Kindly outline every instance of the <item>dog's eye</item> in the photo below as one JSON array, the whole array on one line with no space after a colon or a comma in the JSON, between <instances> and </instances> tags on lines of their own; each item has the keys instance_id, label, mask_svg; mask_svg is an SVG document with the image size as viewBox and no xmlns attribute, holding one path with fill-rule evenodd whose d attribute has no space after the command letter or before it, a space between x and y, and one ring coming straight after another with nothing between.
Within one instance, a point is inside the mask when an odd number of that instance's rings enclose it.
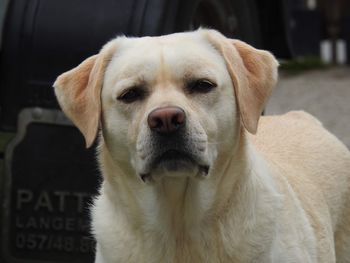
<instances>
[{"instance_id":1,"label":"dog's eye","mask_svg":"<svg viewBox=\"0 0 350 263\"><path fill-rule=\"evenodd\" d=\"M211 91L212 89L216 87L216 84L213 83L207 80L197 80L190 83L189 82L188 89L190 93L207 93Z\"/></svg>"},{"instance_id":2,"label":"dog's eye","mask_svg":"<svg viewBox=\"0 0 350 263\"><path fill-rule=\"evenodd\" d=\"M139 100L143 99L145 95L145 91L142 88L138 87L135 87L131 88L122 93L121 95L117 97L117 100L119 100L125 103L131 103L136 101Z\"/></svg>"}]
</instances>

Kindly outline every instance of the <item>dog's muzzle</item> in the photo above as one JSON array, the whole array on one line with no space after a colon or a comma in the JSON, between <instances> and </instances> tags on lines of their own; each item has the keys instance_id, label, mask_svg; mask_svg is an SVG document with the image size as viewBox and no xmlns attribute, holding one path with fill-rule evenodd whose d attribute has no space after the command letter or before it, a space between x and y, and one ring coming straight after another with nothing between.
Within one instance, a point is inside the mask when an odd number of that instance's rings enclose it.
<instances>
[{"instance_id":1,"label":"dog's muzzle","mask_svg":"<svg viewBox=\"0 0 350 263\"><path fill-rule=\"evenodd\" d=\"M199 151L192 141L186 129L186 122L187 120L185 111L179 107L171 106L167 107L157 108L149 113L147 120L148 126L151 132L152 152L151 156L149 156L147 164L147 172L140 175L144 181L152 177L152 173L163 174L175 174L179 172L183 173L197 171L200 175L205 176L209 173L209 166L203 162L202 158L198 154Z\"/></svg>"}]
</instances>

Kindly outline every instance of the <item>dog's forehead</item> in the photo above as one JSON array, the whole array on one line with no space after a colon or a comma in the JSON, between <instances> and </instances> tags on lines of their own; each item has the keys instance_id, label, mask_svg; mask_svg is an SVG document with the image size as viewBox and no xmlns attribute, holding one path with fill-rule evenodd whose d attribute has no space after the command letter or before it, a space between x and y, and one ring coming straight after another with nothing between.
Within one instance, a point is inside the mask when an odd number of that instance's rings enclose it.
<instances>
[{"instance_id":1,"label":"dog's forehead","mask_svg":"<svg viewBox=\"0 0 350 263\"><path fill-rule=\"evenodd\" d=\"M112 60L111 64L115 74L120 77L128 77L137 75L154 76L165 70L171 73L172 77L181 77L192 72L208 71L214 68L223 68L224 64L223 60L219 54L201 34L196 33L181 33L157 37L129 38L122 39L120 46L117 50Z\"/></svg>"}]
</instances>

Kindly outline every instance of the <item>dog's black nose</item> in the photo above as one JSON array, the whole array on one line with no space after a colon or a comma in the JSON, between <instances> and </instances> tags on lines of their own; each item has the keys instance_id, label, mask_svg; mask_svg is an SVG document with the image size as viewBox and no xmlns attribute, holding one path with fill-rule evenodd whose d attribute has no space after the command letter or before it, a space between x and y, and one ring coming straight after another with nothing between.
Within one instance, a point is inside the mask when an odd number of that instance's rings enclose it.
<instances>
[{"instance_id":1,"label":"dog's black nose","mask_svg":"<svg viewBox=\"0 0 350 263\"><path fill-rule=\"evenodd\" d=\"M152 131L155 131L162 134L166 134L171 133L177 131L180 127L184 126L186 120L186 116L184 110L178 107L173 107L175 106L169 107L171 106L167 107L158 108L152 111L148 116L148 125Z\"/></svg>"}]
</instances>

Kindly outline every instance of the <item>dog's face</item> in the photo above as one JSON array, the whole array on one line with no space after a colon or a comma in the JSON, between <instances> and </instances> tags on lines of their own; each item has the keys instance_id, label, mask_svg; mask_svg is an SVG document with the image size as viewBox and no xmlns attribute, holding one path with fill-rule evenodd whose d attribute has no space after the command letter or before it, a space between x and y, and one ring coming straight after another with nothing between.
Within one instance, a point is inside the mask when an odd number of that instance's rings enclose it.
<instances>
[{"instance_id":1,"label":"dog's face","mask_svg":"<svg viewBox=\"0 0 350 263\"><path fill-rule=\"evenodd\" d=\"M63 109L83 133L88 145L92 143L96 135L99 123L101 124L103 140L116 163L127 163L142 180L156 180L165 176L180 177L187 176L205 178L218 157L228 155L238 142L238 134L242 123L248 131L255 133L259 116L275 82L277 63L269 53L257 50L241 42L230 40L215 31L200 30L192 33L184 33L152 38L117 38L106 45L98 55L88 59L75 69L60 76L55 84L57 97Z\"/></svg>"},{"instance_id":2,"label":"dog's face","mask_svg":"<svg viewBox=\"0 0 350 263\"><path fill-rule=\"evenodd\" d=\"M206 176L217 155L218 142L229 142L233 135L228 132L235 132L237 124L236 111L233 86L224 61L217 51L197 35L179 34L159 38L119 39L117 46L118 51L109 64L106 71L102 93L102 123L104 139L115 158L123 160L130 160L137 174L146 179L154 179L162 175L177 176L189 175L194 176Z\"/></svg>"}]
</instances>

